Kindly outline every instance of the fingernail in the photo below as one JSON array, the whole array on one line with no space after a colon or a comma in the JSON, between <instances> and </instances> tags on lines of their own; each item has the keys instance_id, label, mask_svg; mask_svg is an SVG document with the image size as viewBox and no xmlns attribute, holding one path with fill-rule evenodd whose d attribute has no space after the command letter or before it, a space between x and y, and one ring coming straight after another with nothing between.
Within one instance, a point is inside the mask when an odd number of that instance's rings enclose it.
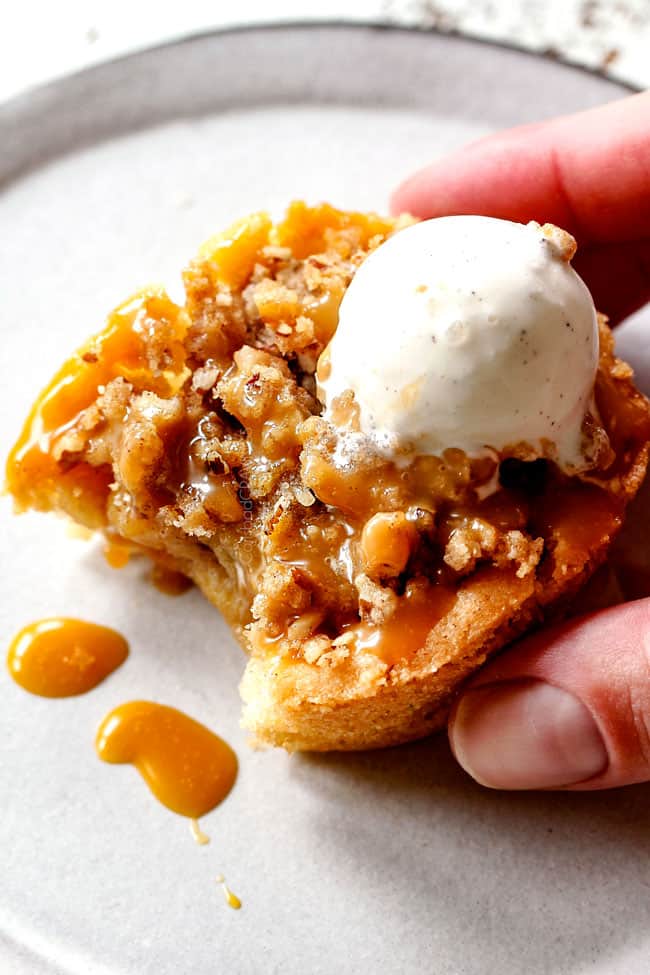
<instances>
[{"instance_id":1,"label":"fingernail","mask_svg":"<svg viewBox=\"0 0 650 975\"><path fill-rule=\"evenodd\" d=\"M450 728L450 739L456 759L474 779L486 786L499 789L537 789L571 785L591 778L604 770L608 757L600 732L590 712L580 700L565 690L537 680L516 680L479 687L464 694L454 714Z\"/></svg>"}]
</instances>

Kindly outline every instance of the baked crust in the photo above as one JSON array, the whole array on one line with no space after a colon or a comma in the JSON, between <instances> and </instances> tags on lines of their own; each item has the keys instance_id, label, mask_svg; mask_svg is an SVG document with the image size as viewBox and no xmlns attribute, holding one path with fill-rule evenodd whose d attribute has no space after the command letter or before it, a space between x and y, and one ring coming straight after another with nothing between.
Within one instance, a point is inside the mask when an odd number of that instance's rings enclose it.
<instances>
[{"instance_id":1,"label":"baked crust","mask_svg":"<svg viewBox=\"0 0 650 975\"><path fill-rule=\"evenodd\" d=\"M601 427L593 469L579 477L566 477L550 460L524 465L525 445L513 451L509 476L501 469L501 490L482 501L480 488L500 473L451 450L441 458L419 458L405 473L375 456L355 433L355 403L345 400L338 406L352 433L352 456L338 457L335 431L319 415L314 379L317 360L335 330L338 304L355 270L369 252L408 221L293 204L280 225L259 213L208 242L185 273L186 303L178 307L160 290L146 290L115 310L106 329L67 363L39 399L7 464L8 485L19 507L62 512L193 580L222 612L250 656L242 682L243 721L256 742L294 749L355 749L397 744L427 734L442 724L459 685L483 660L529 627L561 611L603 558L644 475L650 434L648 403L634 388L630 368L615 358L608 326L601 320L601 359L595 393Z\"/></svg>"}]
</instances>

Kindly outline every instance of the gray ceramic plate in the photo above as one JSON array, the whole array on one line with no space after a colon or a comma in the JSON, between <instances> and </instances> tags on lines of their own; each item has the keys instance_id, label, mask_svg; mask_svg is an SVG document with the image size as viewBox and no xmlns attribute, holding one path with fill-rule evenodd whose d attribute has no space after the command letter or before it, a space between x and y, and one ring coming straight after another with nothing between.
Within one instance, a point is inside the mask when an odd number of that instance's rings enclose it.
<instances>
[{"instance_id":1,"label":"gray ceramic plate","mask_svg":"<svg viewBox=\"0 0 650 975\"><path fill-rule=\"evenodd\" d=\"M195 592L172 601L149 587L139 565L117 573L107 569L97 545L70 540L58 520L32 515L14 519L7 498L0 507L3 581L0 627L5 643L19 626L42 615L65 613L115 625L131 639L131 660L95 692L77 700L49 701L31 697L1 676L0 969L4 973L207 975L213 973L345 973L349 972L522 973L645 973L650 955L650 899L645 852L649 842L648 788L633 788L609 795L498 795L477 788L453 765L443 740L367 755L312 757L250 752L238 727L237 683L243 661L218 616ZM180 267L201 240L235 216L263 206L278 211L291 197L325 198L344 206L385 208L388 191L404 174L431 157L485 131L620 97L625 91L602 78L507 49L429 34L351 27L281 27L201 36L116 61L32 92L0 108L2 359L0 454L5 455L34 394L69 350L100 325L106 310L141 284L162 278L178 293ZM214 840L206 849L193 845L185 822L157 805L132 769L104 766L92 754L93 730L108 708L138 696L175 705L226 735L241 755L241 777L229 800L203 823ZM221 870L245 903L239 914L226 909L213 878Z\"/></svg>"}]
</instances>

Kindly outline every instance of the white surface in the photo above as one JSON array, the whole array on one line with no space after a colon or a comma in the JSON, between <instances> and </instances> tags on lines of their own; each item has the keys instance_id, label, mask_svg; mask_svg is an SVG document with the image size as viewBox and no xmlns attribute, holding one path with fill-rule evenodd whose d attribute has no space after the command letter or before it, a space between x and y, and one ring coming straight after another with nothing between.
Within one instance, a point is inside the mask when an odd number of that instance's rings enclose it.
<instances>
[{"instance_id":1,"label":"white surface","mask_svg":"<svg viewBox=\"0 0 650 975\"><path fill-rule=\"evenodd\" d=\"M62 612L114 625L131 640L132 656L105 684L83 698L50 702L29 696L0 674L0 792L1 796L0 972L15 975L180 975L392 972L449 975L645 974L650 956L650 903L645 850L650 839L647 786L605 795L500 795L477 788L452 763L443 739L368 755L312 757L250 752L238 728L240 656L215 612L194 592L172 601L147 586L139 564L117 574L106 567L96 545L70 541L58 520L35 515L12 518L8 499L0 499L1 631L6 641L25 621ZM538 114L595 103L618 93L604 82L545 63L457 41L355 32L302 35L231 38L153 56L141 77L139 60L101 74L107 95L99 106L89 80L41 96L0 117L5 146L19 134L21 156L33 166L63 125L70 153L8 184L0 198L4 242L1 259L3 383L0 389L0 456L4 456L35 392L74 345L100 324L107 308L154 275L178 286L178 270L198 242L237 214L265 205L278 210L294 194L362 207L385 205L388 190L406 170L486 129L529 118L532 91ZM227 802L203 821L214 842L206 849L194 846L185 822L157 804L132 769L103 766L92 753L93 730L108 709L138 696L177 706L221 733L235 746L241 761L240 778ZM193 109L203 88L219 88L221 72L230 72L229 111L211 110L93 144L88 131L122 125L125 107L168 100L180 87ZM238 914L227 909L213 878L222 871L245 905ZM427 94L414 108L414 78ZM259 104L269 86L280 104Z\"/></svg>"},{"instance_id":2,"label":"white surface","mask_svg":"<svg viewBox=\"0 0 650 975\"><path fill-rule=\"evenodd\" d=\"M650 4L645 0L434 0L314 0L307 4L302 0L238 0L237 4L223 0L186 0L181 4L142 0L132 4L122 0L60 0L51 4L40 0L21 0L3 20L0 36L0 100L30 86L116 55L198 31L243 24L301 20L334 20L391 23L464 33L552 54L589 67L601 69L618 78L642 87L650 85Z\"/></svg>"},{"instance_id":3,"label":"white surface","mask_svg":"<svg viewBox=\"0 0 650 975\"><path fill-rule=\"evenodd\" d=\"M402 229L371 254L356 273L341 303L337 330L325 354L330 374L319 383L319 398L329 406L347 390L352 390L359 408L360 430L382 453L405 461L419 455L437 455L453 447L475 456L491 454L525 441L543 456L542 439L555 443L558 463L570 471L586 468L582 428L586 413L593 402L593 389L598 362L598 330L596 312L589 290L568 262L574 239L555 227L552 236L537 224L523 224L482 216L443 216Z\"/></svg>"}]
</instances>

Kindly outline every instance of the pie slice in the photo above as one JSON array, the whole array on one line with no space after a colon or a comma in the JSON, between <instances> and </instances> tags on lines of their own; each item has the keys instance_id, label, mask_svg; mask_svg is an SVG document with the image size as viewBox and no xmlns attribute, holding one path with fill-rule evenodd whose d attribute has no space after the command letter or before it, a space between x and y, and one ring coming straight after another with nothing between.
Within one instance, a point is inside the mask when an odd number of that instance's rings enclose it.
<instances>
[{"instance_id":1,"label":"pie slice","mask_svg":"<svg viewBox=\"0 0 650 975\"><path fill-rule=\"evenodd\" d=\"M424 735L442 725L459 683L487 657L536 622L565 609L572 596L602 560L645 473L650 433L649 405L634 387L630 367L614 357L612 338L603 318L595 397L600 420L610 443L586 473L567 475L551 459L498 458L489 465L456 449L417 458L407 470L382 454L362 447L341 465L335 433L316 396L315 366L337 327L338 307L354 273L370 252L411 221L294 203L276 226L264 212L252 215L206 243L184 273L186 303L179 307L160 288L141 291L110 314L107 326L64 365L36 402L7 464L8 485L19 510L55 511L151 556L157 564L188 576L223 614L249 657L242 683L243 723L257 741L293 749L357 749L395 744ZM490 477L498 489L482 491Z\"/></svg>"}]
</instances>

